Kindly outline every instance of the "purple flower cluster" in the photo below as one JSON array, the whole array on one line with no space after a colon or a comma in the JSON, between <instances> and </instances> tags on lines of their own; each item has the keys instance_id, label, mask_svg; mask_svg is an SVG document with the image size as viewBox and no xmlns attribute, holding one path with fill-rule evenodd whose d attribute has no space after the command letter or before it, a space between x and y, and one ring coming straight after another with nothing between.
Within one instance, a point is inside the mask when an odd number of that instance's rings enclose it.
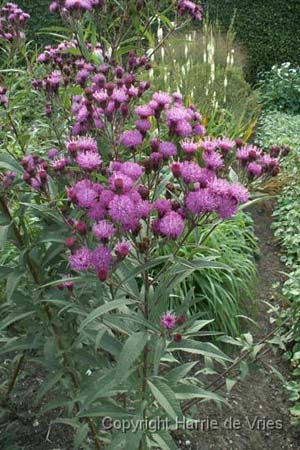
<instances>
[{"instance_id":1,"label":"purple flower cluster","mask_svg":"<svg viewBox=\"0 0 300 450\"><path fill-rule=\"evenodd\" d=\"M38 156L29 154L23 157L21 163L24 169L23 180L33 188L36 189L40 189L45 187L48 179L48 163L39 157Z\"/></svg>"},{"instance_id":2,"label":"purple flower cluster","mask_svg":"<svg viewBox=\"0 0 300 450\"><path fill-rule=\"evenodd\" d=\"M241 165L246 171L250 179L256 178L265 175L276 176L279 172L280 161L279 158L281 150L277 151L277 147L275 150L270 149L270 154L262 151L263 150L253 145L247 145L239 148L236 155L238 161L239 160Z\"/></svg>"},{"instance_id":3,"label":"purple flower cluster","mask_svg":"<svg viewBox=\"0 0 300 450\"><path fill-rule=\"evenodd\" d=\"M178 4L178 11L180 15L188 14L195 20L199 21L202 19L203 15L203 10L201 6L197 5L193 2L188 0L180 0Z\"/></svg>"},{"instance_id":4,"label":"purple flower cluster","mask_svg":"<svg viewBox=\"0 0 300 450\"><path fill-rule=\"evenodd\" d=\"M12 42L18 39L24 39L25 35L24 32L24 28L30 16L15 4L10 2L3 6L0 10L0 39L3 39L7 41Z\"/></svg>"},{"instance_id":5,"label":"purple flower cluster","mask_svg":"<svg viewBox=\"0 0 300 450\"><path fill-rule=\"evenodd\" d=\"M80 18L81 14L87 11L91 11L93 8L103 6L105 0L55 0L51 2L49 8L50 12L60 12L63 16L67 13L71 14L77 18Z\"/></svg>"},{"instance_id":6,"label":"purple flower cluster","mask_svg":"<svg viewBox=\"0 0 300 450\"><path fill-rule=\"evenodd\" d=\"M3 87L0 86L0 106L5 106L7 105L9 101L7 95L7 89Z\"/></svg>"}]
</instances>

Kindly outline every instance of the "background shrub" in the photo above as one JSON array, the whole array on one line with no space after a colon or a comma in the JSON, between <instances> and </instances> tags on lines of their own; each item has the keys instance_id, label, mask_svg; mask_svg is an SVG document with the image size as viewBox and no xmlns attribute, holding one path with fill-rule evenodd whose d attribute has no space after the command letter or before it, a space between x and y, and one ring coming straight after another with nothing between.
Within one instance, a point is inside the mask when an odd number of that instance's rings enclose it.
<instances>
[{"instance_id":1,"label":"background shrub","mask_svg":"<svg viewBox=\"0 0 300 450\"><path fill-rule=\"evenodd\" d=\"M256 134L256 142L261 146L265 148L275 144L278 145L287 145L295 149L299 145L300 127L300 115L293 115L277 111L269 111L262 114Z\"/></svg>"},{"instance_id":2,"label":"background shrub","mask_svg":"<svg viewBox=\"0 0 300 450\"><path fill-rule=\"evenodd\" d=\"M222 25L227 29L231 22L233 16L236 10L235 25L238 40L245 45L248 51L247 79L253 81L257 79L257 73L268 70L275 64L279 64L288 61L294 63L298 63L300 58L299 32L300 10L300 2L293 0L255 0L251 1L247 0L206 0L203 2L209 14L212 19L218 19Z\"/></svg>"},{"instance_id":3,"label":"background shrub","mask_svg":"<svg viewBox=\"0 0 300 450\"><path fill-rule=\"evenodd\" d=\"M54 26L61 26L62 24L59 15L55 14L51 14L49 11L50 0L18 0L16 3L23 9L30 14L30 19L28 23L27 30L27 39L32 40L36 43L40 45L44 45L51 44L51 36L44 34L38 34L42 28Z\"/></svg>"},{"instance_id":4,"label":"background shrub","mask_svg":"<svg viewBox=\"0 0 300 450\"><path fill-rule=\"evenodd\" d=\"M296 114L300 113L300 67L293 67L289 61L280 66L276 65L272 67L272 69L264 74L260 82L261 92L261 98L264 105L265 109L277 110Z\"/></svg>"}]
</instances>

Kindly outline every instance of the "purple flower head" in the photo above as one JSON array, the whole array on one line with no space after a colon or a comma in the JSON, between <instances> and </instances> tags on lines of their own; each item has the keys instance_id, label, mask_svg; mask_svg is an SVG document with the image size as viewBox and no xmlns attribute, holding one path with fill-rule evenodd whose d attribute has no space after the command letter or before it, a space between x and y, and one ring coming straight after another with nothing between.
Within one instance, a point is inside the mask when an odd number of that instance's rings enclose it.
<instances>
[{"instance_id":1,"label":"purple flower head","mask_svg":"<svg viewBox=\"0 0 300 450\"><path fill-rule=\"evenodd\" d=\"M160 219L159 223L159 227L158 227L160 234L170 239L176 239L183 233L185 224L183 219L181 215L176 212L171 211L165 214L162 219Z\"/></svg>"},{"instance_id":2,"label":"purple flower head","mask_svg":"<svg viewBox=\"0 0 300 450\"><path fill-rule=\"evenodd\" d=\"M136 206L134 202L130 198L128 195L115 195L113 199L109 205L109 213L111 217L114 221L118 222L127 228L135 228L137 224L138 220L136 216Z\"/></svg>"},{"instance_id":3,"label":"purple flower head","mask_svg":"<svg viewBox=\"0 0 300 450\"><path fill-rule=\"evenodd\" d=\"M124 103L128 101L128 96L127 92L125 88L119 88L114 90L112 94L112 98L115 102L120 103L118 104Z\"/></svg>"},{"instance_id":4,"label":"purple flower head","mask_svg":"<svg viewBox=\"0 0 300 450\"><path fill-rule=\"evenodd\" d=\"M108 98L108 96L107 92L103 89L102 89L99 91L94 92L93 96L97 103L100 103L101 105L105 104Z\"/></svg>"},{"instance_id":5,"label":"purple flower head","mask_svg":"<svg viewBox=\"0 0 300 450\"><path fill-rule=\"evenodd\" d=\"M262 156L259 161L263 168L267 169L271 169L279 166L279 162L277 158L274 158L269 155L266 154Z\"/></svg>"},{"instance_id":6,"label":"purple flower head","mask_svg":"<svg viewBox=\"0 0 300 450\"><path fill-rule=\"evenodd\" d=\"M187 121L191 119L190 114L187 109L182 106L178 105L179 106L174 106L166 112L167 123L169 127L175 124L176 126L178 122L183 121Z\"/></svg>"},{"instance_id":7,"label":"purple flower head","mask_svg":"<svg viewBox=\"0 0 300 450\"><path fill-rule=\"evenodd\" d=\"M147 105L142 105L135 108L134 113L140 117L141 119L145 119L149 118L149 117L154 115L154 110L150 106L146 104Z\"/></svg>"},{"instance_id":8,"label":"purple flower head","mask_svg":"<svg viewBox=\"0 0 300 450\"><path fill-rule=\"evenodd\" d=\"M172 95L172 97L176 105L182 105L183 103L183 99L182 94L178 92L174 92Z\"/></svg>"},{"instance_id":9,"label":"purple flower head","mask_svg":"<svg viewBox=\"0 0 300 450\"><path fill-rule=\"evenodd\" d=\"M90 268L91 264L91 254L89 249L85 247L81 247L72 255L69 258L69 262L72 269L76 271L83 272L87 271Z\"/></svg>"},{"instance_id":10,"label":"purple flower head","mask_svg":"<svg viewBox=\"0 0 300 450\"><path fill-rule=\"evenodd\" d=\"M195 214L200 214L205 213L212 212L216 210L218 205L218 202L215 196L208 187L203 189L200 189L189 193L186 198L185 203L188 210Z\"/></svg>"},{"instance_id":11,"label":"purple flower head","mask_svg":"<svg viewBox=\"0 0 300 450\"><path fill-rule=\"evenodd\" d=\"M64 7L70 11L75 10L89 11L92 10L92 4L90 0L66 0L65 3Z\"/></svg>"},{"instance_id":12,"label":"purple flower head","mask_svg":"<svg viewBox=\"0 0 300 450\"><path fill-rule=\"evenodd\" d=\"M77 72L76 77L76 83L80 85L82 87L84 87L88 78L90 74L90 72L86 69L84 68Z\"/></svg>"},{"instance_id":13,"label":"purple flower head","mask_svg":"<svg viewBox=\"0 0 300 450\"><path fill-rule=\"evenodd\" d=\"M73 188L72 189L73 194L78 203L79 206L85 208L89 208L93 206L96 199L98 195L97 191L93 185L89 180L82 180L78 182L77 182Z\"/></svg>"},{"instance_id":14,"label":"purple flower head","mask_svg":"<svg viewBox=\"0 0 300 450\"><path fill-rule=\"evenodd\" d=\"M221 155L215 152L204 152L203 157L203 159L207 168L210 170L216 170L224 166L224 164L223 159Z\"/></svg>"},{"instance_id":15,"label":"purple flower head","mask_svg":"<svg viewBox=\"0 0 300 450\"><path fill-rule=\"evenodd\" d=\"M235 147L235 141L232 140L225 137L217 139L217 145L222 151L226 151L227 152L231 150Z\"/></svg>"},{"instance_id":16,"label":"purple flower head","mask_svg":"<svg viewBox=\"0 0 300 450\"><path fill-rule=\"evenodd\" d=\"M117 255L118 256L123 259L124 258L130 253L132 247L130 243L128 242L119 242L115 247L115 252Z\"/></svg>"},{"instance_id":17,"label":"purple flower head","mask_svg":"<svg viewBox=\"0 0 300 450\"><path fill-rule=\"evenodd\" d=\"M92 231L96 238L100 240L107 240L114 236L115 232L115 228L112 223L106 220L102 220L95 225L94 224Z\"/></svg>"},{"instance_id":18,"label":"purple flower head","mask_svg":"<svg viewBox=\"0 0 300 450\"><path fill-rule=\"evenodd\" d=\"M55 158L58 154L59 153L58 149L54 148L50 149L47 153L48 158L51 159Z\"/></svg>"},{"instance_id":19,"label":"purple flower head","mask_svg":"<svg viewBox=\"0 0 300 450\"><path fill-rule=\"evenodd\" d=\"M166 329L174 329L176 326L176 315L173 313L167 312L162 315L160 322L161 326L165 328Z\"/></svg>"},{"instance_id":20,"label":"purple flower head","mask_svg":"<svg viewBox=\"0 0 300 450\"><path fill-rule=\"evenodd\" d=\"M172 210L172 205L170 201L166 199L159 199L154 202L154 209L158 211L159 216L161 217Z\"/></svg>"},{"instance_id":21,"label":"purple flower head","mask_svg":"<svg viewBox=\"0 0 300 450\"><path fill-rule=\"evenodd\" d=\"M177 148L172 142L166 141L162 141L164 142L159 143L159 151L165 158L169 158L173 156L176 156L177 152Z\"/></svg>"},{"instance_id":22,"label":"purple flower head","mask_svg":"<svg viewBox=\"0 0 300 450\"><path fill-rule=\"evenodd\" d=\"M102 161L98 153L91 151L87 151L83 152L79 152L76 157L76 161L79 167L85 170L89 171L97 169L101 165Z\"/></svg>"},{"instance_id":23,"label":"purple flower head","mask_svg":"<svg viewBox=\"0 0 300 450\"><path fill-rule=\"evenodd\" d=\"M180 163L180 170L181 176L186 183L190 183L199 181L199 180L202 176L203 169L195 163L193 162L189 162L185 161L187 162Z\"/></svg>"},{"instance_id":24,"label":"purple flower head","mask_svg":"<svg viewBox=\"0 0 300 450\"><path fill-rule=\"evenodd\" d=\"M133 130L129 131L126 131L121 134L120 139L120 143L124 145L126 147L132 149L142 144L143 138L142 134L137 130Z\"/></svg>"},{"instance_id":25,"label":"purple flower head","mask_svg":"<svg viewBox=\"0 0 300 450\"><path fill-rule=\"evenodd\" d=\"M188 14L195 20L200 21L202 18L203 13L201 5L197 5L193 2L188 0L180 0L178 3L178 13L181 15Z\"/></svg>"},{"instance_id":26,"label":"purple flower head","mask_svg":"<svg viewBox=\"0 0 300 450\"><path fill-rule=\"evenodd\" d=\"M157 107L162 109L167 107L168 106L172 103L172 98L168 93L159 91L153 94L152 98L157 104L159 106Z\"/></svg>"},{"instance_id":27,"label":"purple flower head","mask_svg":"<svg viewBox=\"0 0 300 450\"><path fill-rule=\"evenodd\" d=\"M123 163L115 161L111 163L111 166L112 170L123 173L125 175L126 175L135 181L138 180L143 173L143 166L142 168L139 164L132 162L127 162Z\"/></svg>"},{"instance_id":28,"label":"purple flower head","mask_svg":"<svg viewBox=\"0 0 300 450\"><path fill-rule=\"evenodd\" d=\"M121 172L115 172L109 179L110 188L115 192L119 194L122 194L130 191L133 186L134 182L133 179Z\"/></svg>"},{"instance_id":29,"label":"purple flower head","mask_svg":"<svg viewBox=\"0 0 300 450\"><path fill-rule=\"evenodd\" d=\"M252 177L259 177L262 173L262 166L254 162L252 162L247 165L247 173Z\"/></svg>"},{"instance_id":30,"label":"purple flower head","mask_svg":"<svg viewBox=\"0 0 300 450\"><path fill-rule=\"evenodd\" d=\"M180 144L182 148L187 154L191 155L195 153L199 147L199 143L194 142L191 140L186 139L186 140L181 141Z\"/></svg>"},{"instance_id":31,"label":"purple flower head","mask_svg":"<svg viewBox=\"0 0 300 450\"><path fill-rule=\"evenodd\" d=\"M110 249L105 246L99 246L91 252L90 261L92 266L98 271L101 269L107 270L108 271L111 265L112 261L112 254L110 250Z\"/></svg>"},{"instance_id":32,"label":"purple flower head","mask_svg":"<svg viewBox=\"0 0 300 450\"><path fill-rule=\"evenodd\" d=\"M67 158L63 157L58 157L54 158L51 164L51 167L56 171L61 171L69 164L69 160Z\"/></svg>"},{"instance_id":33,"label":"purple flower head","mask_svg":"<svg viewBox=\"0 0 300 450\"><path fill-rule=\"evenodd\" d=\"M135 125L138 131L142 132L140 133L145 133L151 129L151 122L149 120L145 119L140 119L135 122Z\"/></svg>"},{"instance_id":34,"label":"purple flower head","mask_svg":"<svg viewBox=\"0 0 300 450\"><path fill-rule=\"evenodd\" d=\"M3 174L2 182L2 186L5 188L9 188L12 184L17 175L16 173L11 171L8 171Z\"/></svg>"},{"instance_id":35,"label":"purple flower head","mask_svg":"<svg viewBox=\"0 0 300 450\"><path fill-rule=\"evenodd\" d=\"M200 146L206 153L215 151L218 145L217 141L209 138L206 139L200 142Z\"/></svg>"},{"instance_id":36,"label":"purple flower head","mask_svg":"<svg viewBox=\"0 0 300 450\"><path fill-rule=\"evenodd\" d=\"M206 131L205 127L201 124L197 123L193 128L193 134L196 136L204 136L206 132Z\"/></svg>"},{"instance_id":37,"label":"purple flower head","mask_svg":"<svg viewBox=\"0 0 300 450\"><path fill-rule=\"evenodd\" d=\"M98 153L98 146L96 140L90 137L79 137L81 138L74 139L68 142L67 147L67 148L71 153L75 151L80 151L84 152L88 151Z\"/></svg>"},{"instance_id":38,"label":"purple flower head","mask_svg":"<svg viewBox=\"0 0 300 450\"><path fill-rule=\"evenodd\" d=\"M191 124L186 120L181 120L183 121L178 121L174 130L177 135L183 137L188 137L192 135L193 130Z\"/></svg>"}]
</instances>

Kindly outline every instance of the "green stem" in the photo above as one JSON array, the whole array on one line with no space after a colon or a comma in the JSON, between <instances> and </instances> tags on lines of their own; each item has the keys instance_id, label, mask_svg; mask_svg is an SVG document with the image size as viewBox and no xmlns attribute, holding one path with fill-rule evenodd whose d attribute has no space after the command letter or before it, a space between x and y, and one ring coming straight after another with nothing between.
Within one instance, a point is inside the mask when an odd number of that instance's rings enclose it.
<instances>
[{"instance_id":1,"label":"green stem","mask_svg":"<svg viewBox=\"0 0 300 450\"><path fill-rule=\"evenodd\" d=\"M4 399L4 403L7 403L9 399L11 393L15 385L21 370L23 361L24 361L25 357L25 352L23 352L19 359L14 371L13 374L12 378L10 382Z\"/></svg>"},{"instance_id":2,"label":"green stem","mask_svg":"<svg viewBox=\"0 0 300 450\"><path fill-rule=\"evenodd\" d=\"M63 362L64 367L72 382L76 390L79 389L80 385L77 373L75 369L73 368L68 355L64 348L64 346L60 335L60 331L58 327L54 322L52 313L51 309L48 304L42 303L47 317L54 334L57 344L58 349L62 352ZM7 216L12 224L16 237L21 247L25 246L24 245L24 240L19 228L15 223L10 212L7 204L4 197L0 198L0 202ZM29 270L35 283L39 286L41 283L39 275L34 263L29 255L27 253L27 262ZM97 450L101 450L101 444L98 438L95 424L90 418L86 418L86 423L87 422L93 437L95 445ZM20 370L21 365L16 372L12 380L13 382L12 389L16 382ZM78 413L80 410L80 406L76 401L75 406Z\"/></svg>"}]
</instances>

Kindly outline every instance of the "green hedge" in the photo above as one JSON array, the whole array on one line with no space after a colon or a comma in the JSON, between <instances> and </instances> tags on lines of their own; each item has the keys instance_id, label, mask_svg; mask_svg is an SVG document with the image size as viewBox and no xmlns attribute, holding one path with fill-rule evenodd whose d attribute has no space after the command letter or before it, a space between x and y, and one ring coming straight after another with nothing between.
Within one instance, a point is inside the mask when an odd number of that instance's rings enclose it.
<instances>
[{"instance_id":1,"label":"green hedge","mask_svg":"<svg viewBox=\"0 0 300 450\"><path fill-rule=\"evenodd\" d=\"M238 39L247 49L248 53L247 76L248 80L255 81L259 72L270 69L272 65L288 61L299 64L300 56L300 43L299 34L300 12L300 0L204 0L205 7L211 19L215 20L217 18L222 26L228 28L236 11L235 24Z\"/></svg>"},{"instance_id":2,"label":"green hedge","mask_svg":"<svg viewBox=\"0 0 300 450\"><path fill-rule=\"evenodd\" d=\"M29 20L26 34L28 38L40 45L47 44L51 43L51 38L47 35L42 35L36 34L43 28L53 26L58 26L62 25L60 18L58 14L53 14L49 12L49 6L52 0L16 0L16 3L23 9L30 14L30 22Z\"/></svg>"}]
</instances>

